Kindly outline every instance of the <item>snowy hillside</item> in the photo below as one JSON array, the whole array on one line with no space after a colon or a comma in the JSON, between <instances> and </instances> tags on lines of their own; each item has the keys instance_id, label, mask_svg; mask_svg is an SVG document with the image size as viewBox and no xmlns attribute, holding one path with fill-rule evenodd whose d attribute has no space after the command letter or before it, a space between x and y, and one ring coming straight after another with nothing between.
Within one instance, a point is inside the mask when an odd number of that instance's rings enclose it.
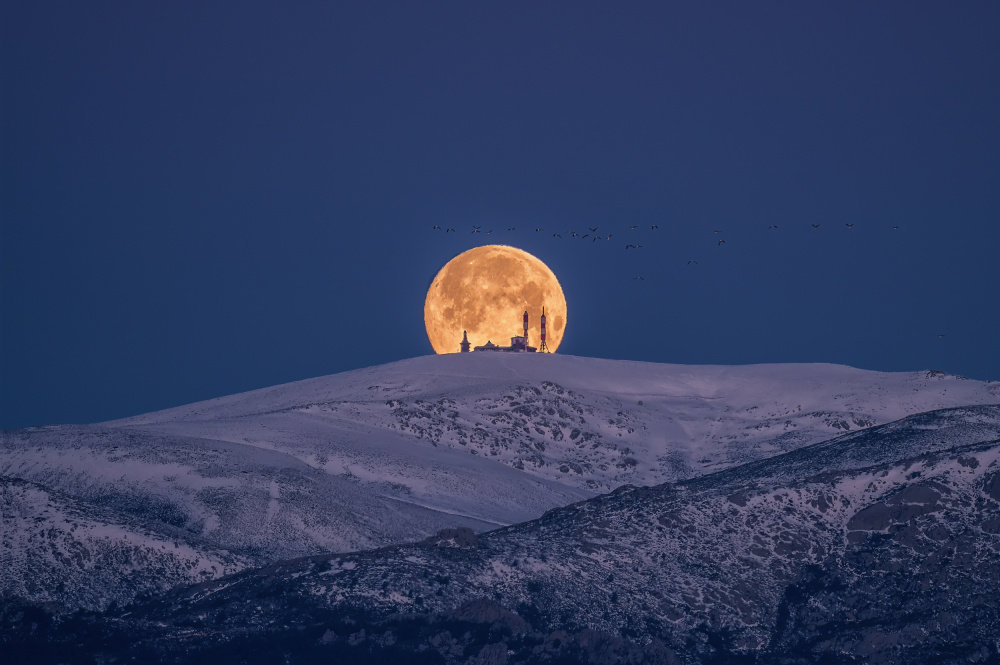
<instances>
[{"instance_id":1,"label":"snowy hillside","mask_svg":"<svg viewBox=\"0 0 1000 665\"><path fill-rule=\"evenodd\" d=\"M629 487L548 513L540 519L477 536L453 529L423 543L349 555L310 557L250 571L178 591L106 618L60 627L34 638L23 621L17 625L25 650L42 644L55 660L61 644L125 659L139 655L150 662L209 661L221 654L247 653L247 662L610 663L934 663L997 662L1000 582L1000 406L933 411L699 478L647 488Z\"/></svg>"},{"instance_id":2,"label":"snowy hillside","mask_svg":"<svg viewBox=\"0 0 1000 665\"><path fill-rule=\"evenodd\" d=\"M253 560L216 549L180 530L151 529L146 519L115 506L97 507L94 502L83 502L26 481L0 478L0 517L3 527L0 537L3 564L0 568L0 590L15 597L30 599L57 612L78 609L103 609L111 603L129 603L136 597L163 592L177 586L211 579L246 568Z\"/></svg>"},{"instance_id":3,"label":"snowy hillside","mask_svg":"<svg viewBox=\"0 0 1000 665\"><path fill-rule=\"evenodd\" d=\"M435 448L482 456L540 478L594 492L604 492L625 483L645 485L697 475L932 409L1000 402L1000 385L968 380L938 372L880 373L833 365L682 366L550 355L477 354L424 357L260 390L108 423L111 428L169 433L281 450L332 474L354 474L363 480L391 478L433 504L441 491L451 502L461 491L422 481L412 459L398 465L392 458L415 450L425 457Z\"/></svg>"},{"instance_id":4,"label":"snowy hillside","mask_svg":"<svg viewBox=\"0 0 1000 665\"><path fill-rule=\"evenodd\" d=\"M204 556L191 566L190 580L215 569L333 551L354 551L420 539L446 527L468 527L477 531L534 519L546 511L628 484L647 485L689 478L780 453L911 414L946 407L1000 403L1000 386L931 372L888 374L830 365L677 366L548 355L470 354L426 357L269 388L99 425L35 428L3 433L0 443L0 476L29 482L76 505L114 512L123 529L179 542ZM41 579L87 574L94 558L34 554L40 543L26 523L4 513L5 553L13 561L32 561L51 572ZM26 567L3 579L3 590L41 601L51 597L51 590L18 587L17 576L30 574ZM78 599L80 606L100 606L102 600L89 591ZM122 599L113 583L103 602ZM54 522L49 532L62 534L68 523Z\"/></svg>"}]
</instances>

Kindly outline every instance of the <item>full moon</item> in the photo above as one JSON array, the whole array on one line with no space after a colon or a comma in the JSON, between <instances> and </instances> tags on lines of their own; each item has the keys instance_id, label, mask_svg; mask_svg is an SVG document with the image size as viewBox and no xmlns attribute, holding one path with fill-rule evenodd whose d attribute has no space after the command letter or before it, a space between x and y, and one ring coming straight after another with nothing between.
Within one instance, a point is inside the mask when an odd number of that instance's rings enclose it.
<instances>
[{"instance_id":1,"label":"full moon","mask_svg":"<svg viewBox=\"0 0 1000 665\"><path fill-rule=\"evenodd\" d=\"M488 245L469 250L453 258L438 272L427 293L424 310L425 325L430 342L437 354L459 352L464 330L472 347L492 342L497 345L508 346L511 337L523 335L523 311L529 314L528 344L537 348L540 343L540 317L545 307L548 350L555 352L562 339L566 324L566 301L556 276L541 260L522 250L510 246Z\"/></svg>"}]
</instances>

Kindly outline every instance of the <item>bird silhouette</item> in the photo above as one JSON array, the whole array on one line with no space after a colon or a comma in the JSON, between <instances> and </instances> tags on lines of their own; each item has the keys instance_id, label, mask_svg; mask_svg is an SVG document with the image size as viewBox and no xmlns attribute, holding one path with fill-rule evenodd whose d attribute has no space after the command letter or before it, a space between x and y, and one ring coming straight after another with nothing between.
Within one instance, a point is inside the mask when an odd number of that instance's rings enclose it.
<instances>
[{"instance_id":1,"label":"bird silhouette","mask_svg":"<svg viewBox=\"0 0 1000 665\"><path fill-rule=\"evenodd\" d=\"M898 230L900 227L896 225L894 225L893 227L892 225L892 230Z\"/></svg>"},{"instance_id":2,"label":"bird silhouette","mask_svg":"<svg viewBox=\"0 0 1000 665\"><path fill-rule=\"evenodd\" d=\"M575 231L570 231L570 235L573 237L578 237L579 233L578 235Z\"/></svg>"},{"instance_id":3,"label":"bird silhouette","mask_svg":"<svg viewBox=\"0 0 1000 665\"><path fill-rule=\"evenodd\" d=\"M637 280L644 280L644 277L642 276L636 276L632 279Z\"/></svg>"},{"instance_id":4,"label":"bird silhouette","mask_svg":"<svg viewBox=\"0 0 1000 665\"><path fill-rule=\"evenodd\" d=\"M945 334L937 334L938 339L939 338L942 338L946 336Z\"/></svg>"},{"instance_id":5,"label":"bird silhouette","mask_svg":"<svg viewBox=\"0 0 1000 665\"><path fill-rule=\"evenodd\" d=\"M641 245L631 244L627 244L626 247L626 249L631 248L640 248L643 246Z\"/></svg>"},{"instance_id":6,"label":"bird silhouette","mask_svg":"<svg viewBox=\"0 0 1000 665\"><path fill-rule=\"evenodd\" d=\"M446 228L445 230L446 234L448 232L455 232L455 229L453 228Z\"/></svg>"},{"instance_id":7,"label":"bird silhouette","mask_svg":"<svg viewBox=\"0 0 1000 665\"><path fill-rule=\"evenodd\" d=\"M516 227L510 227L506 230L511 231L517 230L516 229Z\"/></svg>"},{"instance_id":8,"label":"bird silhouette","mask_svg":"<svg viewBox=\"0 0 1000 665\"><path fill-rule=\"evenodd\" d=\"M713 232L714 234L718 234L722 231L718 230L714 230Z\"/></svg>"},{"instance_id":9,"label":"bird silhouette","mask_svg":"<svg viewBox=\"0 0 1000 665\"><path fill-rule=\"evenodd\" d=\"M606 240L610 240L612 236L612 234L609 234L606 239Z\"/></svg>"},{"instance_id":10,"label":"bird silhouette","mask_svg":"<svg viewBox=\"0 0 1000 665\"><path fill-rule=\"evenodd\" d=\"M726 241L724 239L720 239L717 244L717 246L718 246L725 243Z\"/></svg>"},{"instance_id":11,"label":"bird silhouette","mask_svg":"<svg viewBox=\"0 0 1000 665\"><path fill-rule=\"evenodd\" d=\"M695 260L688 260L687 263L687 265L689 265L693 263L695 264L699 263Z\"/></svg>"},{"instance_id":12,"label":"bird silhouette","mask_svg":"<svg viewBox=\"0 0 1000 665\"><path fill-rule=\"evenodd\" d=\"M588 227L591 232L595 232L597 231L599 227Z\"/></svg>"},{"instance_id":13,"label":"bird silhouette","mask_svg":"<svg viewBox=\"0 0 1000 665\"><path fill-rule=\"evenodd\" d=\"M633 230L638 228L638 225L634 225L630 226L630 229Z\"/></svg>"},{"instance_id":14,"label":"bird silhouette","mask_svg":"<svg viewBox=\"0 0 1000 665\"><path fill-rule=\"evenodd\" d=\"M544 229L540 228L536 228L535 231L538 232Z\"/></svg>"},{"instance_id":15,"label":"bird silhouette","mask_svg":"<svg viewBox=\"0 0 1000 665\"><path fill-rule=\"evenodd\" d=\"M776 225L769 225L768 229L776 229L779 227Z\"/></svg>"},{"instance_id":16,"label":"bird silhouette","mask_svg":"<svg viewBox=\"0 0 1000 665\"><path fill-rule=\"evenodd\" d=\"M854 227L854 223L845 223L846 227L848 228L852 228Z\"/></svg>"},{"instance_id":17,"label":"bird silhouette","mask_svg":"<svg viewBox=\"0 0 1000 665\"><path fill-rule=\"evenodd\" d=\"M651 226L651 230L658 230L658 225L655 225L655 224Z\"/></svg>"},{"instance_id":18,"label":"bird silhouette","mask_svg":"<svg viewBox=\"0 0 1000 665\"><path fill-rule=\"evenodd\" d=\"M440 231L441 227L438 225L435 225L431 228L435 229L439 229Z\"/></svg>"},{"instance_id":19,"label":"bird silhouette","mask_svg":"<svg viewBox=\"0 0 1000 665\"><path fill-rule=\"evenodd\" d=\"M557 233L553 233L553 237L556 237L561 238L561 235Z\"/></svg>"},{"instance_id":20,"label":"bird silhouette","mask_svg":"<svg viewBox=\"0 0 1000 665\"><path fill-rule=\"evenodd\" d=\"M583 234L581 237L580 235L581 239L582 239L590 236L588 235L590 234Z\"/></svg>"},{"instance_id":21,"label":"bird silhouette","mask_svg":"<svg viewBox=\"0 0 1000 665\"><path fill-rule=\"evenodd\" d=\"M487 236L488 235L493 233L493 230L491 229L486 232Z\"/></svg>"},{"instance_id":22,"label":"bird silhouette","mask_svg":"<svg viewBox=\"0 0 1000 665\"><path fill-rule=\"evenodd\" d=\"M814 229L818 229L820 226L820 224L812 224L812 226Z\"/></svg>"}]
</instances>

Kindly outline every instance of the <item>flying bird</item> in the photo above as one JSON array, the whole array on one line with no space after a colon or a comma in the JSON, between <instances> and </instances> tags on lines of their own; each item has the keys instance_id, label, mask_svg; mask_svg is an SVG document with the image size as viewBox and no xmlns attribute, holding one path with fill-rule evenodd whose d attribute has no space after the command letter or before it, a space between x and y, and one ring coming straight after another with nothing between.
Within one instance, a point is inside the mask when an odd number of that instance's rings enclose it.
<instances>
[{"instance_id":1,"label":"flying bird","mask_svg":"<svg viewBox=\"0 0 1000 665\"><path fill-rule=\"evenodd\" d=\"M713 232L714 234L718 234L722 231L718 230L714 230Z\"/></svg>"},{"instance_id":2,"label":"flying bird","mask_svg":"<svg viewBox=\"0 0 1000 665\"><path fill-rule=\"evenodd\" d=\"M893 227L892 225L892 230L898 230L900 227L898 225L894 225Z\"/></svg>"},{"instance_id":3,"label":"flying bird","mask_svg":"<svg viewBox=\"0 0 1000 665\"><path fill-rule=\"evenodd\" d=\"M591 232L596 232L596 230L600 227L588 227Z\"/></svg>"},{"instance_id":4,"label":"flying bird","mask_svg":"<svg viewBox=\"0 0 1000 665\"><path fill-rule=\"evenodd\" d=\"M814 229L818 229L820 226L820 224L812 224L812 226Z\"/></svg>"},{"instance_id":5,"label":"flying bird","mask_svg":"<svg viewBox=\"0 0 1000 665\"><path fill-rule=\"evenodd\" d=\"M692 259L687 261L687 265L689 265L693 263L695 264L699 263L697 261Z\"/></svg>"},{"instance_id":6,"label":"flying bird","mask_svg":"<svg viewBox=\"0 0 1000 665\"><path fill-rule=\"evenodd\" d=\"M581 239L582 239L590 236L588 235L590 234L583 234L581 237L580 235Z\"/></svg>"},{"instance_id":7,"label":"flying bird","mask_svg":"<svg viewBox=\"0 0 1000 665\"><path fill-rule=\"evenodd\" d=\"M644 280L644 277L642 276L636 276L632 279L637 280Z\"/></svg>"},{"instance_id":8,"label":"flying bird","mask_svg":"<svg viewBox=\"0 0 1000 665\"><path fill-rule=\"evenodd\" d=\"M431 228L440 230L442 228L438 225L435 225Z\"/></svg>"},{"instance_id":9,"label":"flying bird","mask_svg":"<svg viewBox=\"0 0 1000 665\"><path fill-rule=\"evenodd\" d=\"M638 228L638 225L634 225L630 226L630 229L633 230Z\"/></svg>"},{"instance_id":10,"label":"flying bird","mask_svg":"<svg viewBox=\"0 0 1000 665\"><path fill-rule=\"evenodd\" d=\"M724 239L720 239L717 244L717 246L725 243L726 241Z\"/></svg>"},{"instance_id":11,"label":"flying bird","mask_svg":"<svg viewBox=\"0 0 1000 665\"><path fill-rule=\"evenodd\" d=\"M510 227L506 230L511 231L517 230L516 229L516 227Z\"/></svg>"},{"instance_id":12,"label":"flying bird","mask_svg":"<svg viewBox=\"0 0 1000 665\"><path fill-rule=\"evenodd\" d=\"M610 240L612 236L612 234L609 234L606 239L606 240Z\"/></svg>"},{"instance_id":13,"label":"flying bird","mask_svg":"<svg viewBox=\"0 0 1000 665\"><path fill-rule=\"evenodd\" d=\"M553 237L556 237L561 238L561 235L556 233L553 233Z\"/></svg>"},{"instance_id":14,"label":"flying bird","mask_svg":"<svg viewBox=\"0 0 1000 665\"><path fill-rule=\"evenodd\" d=\"M445 230L446 234L448 232L455 232L455 229L453 228L446 228Z\"/></svg>"},{"instance_id":15,"label":"flying bird","mask_svg":"<svg viewBox=\"0 0 1000 665\"><path fill-rule=\"evenodd\" d=\"M631 248L640 248L643 246L641 245L631 244L627 244L626 247L626 249Z\"/></svg>"},{"instance_id":16,"label":"flying bird","mask_svg":"<svg viewBox=\"0 0 1000 665\"><path fill-rule=\"evenodd\" d=\"M493 230L491 229L486 232L487 235L492 234Z\"/></svg>"},{"instance_id":17,"label":"flying bird","mask_svg":"<svg viewBox=\"0 0 1000 665\"><path fill-rule=\"evenodd\" d=\"M570 231L570 235L573 237L578 237L579 235L574 231Z\"/></svg>"},{"instance_id":18,"label":"flying bird","mask_svg":"<svg viewBox=\"0 0 1000 665\"><path fill-rule=\"evenodd\" d=\"M846 227L849 228L853 228L854 224L855 223L845 223Z\"/></svg>"},{"instance_id":19,"label":"flying bird","mask_svg":"<svg viewBox=\"0 0 1000 665\"><path fill-rule=\"evenodd\" d=\"M655 225L655 224L651 226L651 230L658 230L658 225Z\"/></svg>"},{"instance_id":20,"label":"flying bird","mask_svg":"<svg viewBox=\"0 0 1000 665\"><path fill-rule=\"evenodd\" d=\"M776 225L769 225L768 229L776 229L779 227Z\"/></svg>"},{"instance_id":21,"label":"flying bird","mask_svg":"<svg viewBox=\"0 0 1000 665\"><path fill-rule=\"evenodd\" d=\"M540 228L536 228L535 231L538 232L544 229Z\"/></svg>"},{"instance_id":22,"label":"flying bird","mask_svg":"<svg viewBox=\"0 0 1000 665\"><path fill-rule=\"evenodd\" d=\"M939 338L942 338L946 336L945 334L937 334L938 339Z\"/></svg>"}]
</instances>

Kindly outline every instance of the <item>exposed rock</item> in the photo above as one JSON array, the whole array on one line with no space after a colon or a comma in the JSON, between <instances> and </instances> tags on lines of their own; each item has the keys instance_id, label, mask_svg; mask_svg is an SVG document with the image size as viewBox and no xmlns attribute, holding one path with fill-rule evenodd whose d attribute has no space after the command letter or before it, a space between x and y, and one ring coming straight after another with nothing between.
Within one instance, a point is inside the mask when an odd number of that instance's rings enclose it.
<instances>
[{"instance_id":1,"label":"exposed rock","mask_svg":"<svg viewBox=\"0 0 1000 665\"><path fill-rule=\"evenodd\" d=\"M459 608L448 614L449 617L463 621L499 626L505 628L512 634L517 635L530 631L532 627L522 618L502 605L484 598L477 598L463 603Z\"/></svg>"},{"instance_id":2,"label":"exposed rock","mask_svg":"<svg viewBox=\"0 0 1000 665\"><path fill-rule=\"evenodd\" d=\"M440 530L437 534L422 541L423 543L440 547L471 547L476 545L477 541L476 534L472 529L465 527L459 527L457 528L448 528Z\"/></svg>"}]
</instances>

